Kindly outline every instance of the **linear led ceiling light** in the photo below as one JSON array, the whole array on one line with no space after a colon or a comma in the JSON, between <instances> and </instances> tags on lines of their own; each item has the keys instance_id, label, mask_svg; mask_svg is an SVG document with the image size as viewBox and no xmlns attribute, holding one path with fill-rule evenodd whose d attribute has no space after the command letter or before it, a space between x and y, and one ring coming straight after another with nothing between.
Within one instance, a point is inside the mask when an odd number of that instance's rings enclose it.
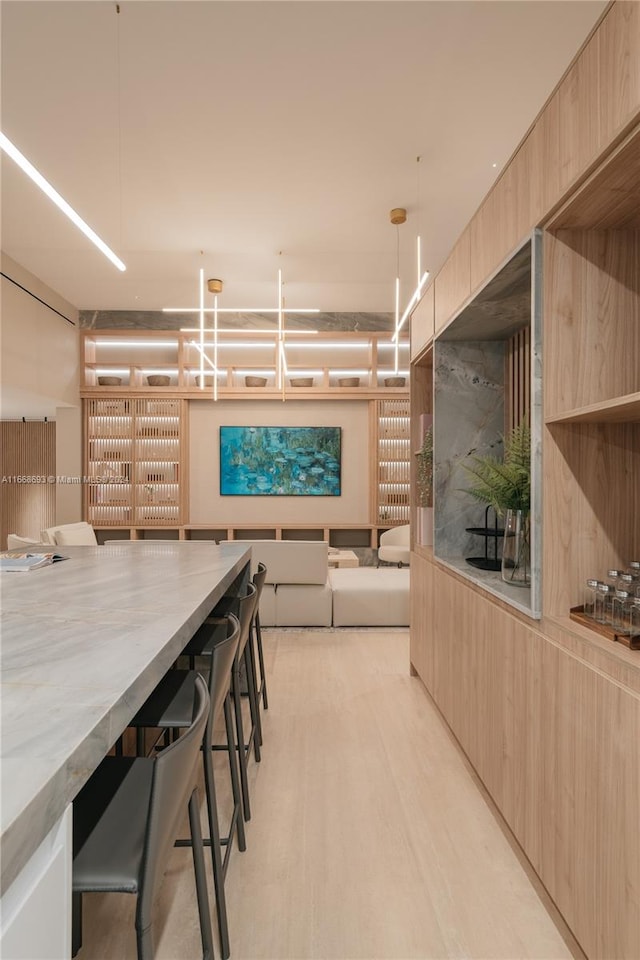
<instances>
[{"instance_id":1,"label":"linear led ceiling light","mask_svg":"<svg viewBox=\"0 0 640 960\"><path fill-rule=\"evenodd\" d=\"M321 312L319 308L286 308L282 307L282 312L279 308L240 307L235 308L218 308L218 313L245 313L278 314L282 313L291 314L317 314ZM190 308L164 307L161 312L174 313L199 313L199 308ZM205 313L212 313L214 308L206 308Z\"/></svg>"},{"instance_id":2,"label":"linear led ceiling light","mask_svg":"<svg viewBox=\"0 0 640 960\"><path fill-rule=\"evenodd\" d=\"M105 256L121 271L126 271L126 266L108 246L28 160L4 134L0 131L0 147L58 207Z\"/></svg>"},{"instance_id":3,"label":"linear led ceiling light","mask_svg":"<svg viewBox=\"0 0 640 960\"><path fill-rule=\"evenodd\" d=\"M396 325L394 334L391 340L397 343L400 331L407 319L411 311L421 298L423 290L429 275L429 271L422 271L421 257L420 217L420 176L419 178L421 156L416 157L417 168L417 196L416 209L417 231L416 245L417 251L417 285L403 314L399 321L396 316ZM397 365L397 353L396 355L396 367Z\"/></svg>"}]
</instances>

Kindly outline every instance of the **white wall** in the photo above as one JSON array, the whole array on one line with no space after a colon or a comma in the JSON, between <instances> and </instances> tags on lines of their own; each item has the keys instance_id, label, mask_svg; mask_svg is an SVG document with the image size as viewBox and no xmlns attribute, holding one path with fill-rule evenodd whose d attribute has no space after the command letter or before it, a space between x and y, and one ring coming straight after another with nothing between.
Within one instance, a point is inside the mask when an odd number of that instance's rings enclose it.
<instances>
[{"instance_id":1,"label":"white wall","mask_svg":"<svg viewBox=\"0 0 640 960\"><path fill-rule=\"evenodd\" d=\"M0 331L0 416L4 419L49 417L56 420L56 475L80 477L82 442L81 405L79 394L79 330L28 293L30 291L77 324L78 310L9 257L1 253L2 273L22 286L24 290L3 275L0 290L1 302ZM71 522L81 519L82 487L78 483L56 487L56 523Z\"/></svg>"},{"instance_id":2,"label":"white wall","mask_svg":"<svg viewBox=\"0 0 640 960\"><path fill-rule=\"evenodd\" d=\"M192 402L189 406L190 482L190 513L189 522L222 526L253 523L294 524L365 524L369 522L369 404L365 401L255 401ZM273 426L338 426L342 428L342 494L338 497L255 497L219 496L219 429L220 425Z\"/></svg>"}]
</instances>

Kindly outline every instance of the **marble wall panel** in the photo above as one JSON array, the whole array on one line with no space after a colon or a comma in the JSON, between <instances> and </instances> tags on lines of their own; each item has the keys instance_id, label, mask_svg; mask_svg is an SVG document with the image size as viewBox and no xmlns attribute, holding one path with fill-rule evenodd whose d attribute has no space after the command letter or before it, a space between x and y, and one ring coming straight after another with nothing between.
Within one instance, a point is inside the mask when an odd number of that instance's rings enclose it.
<instances>
[{"instance_id":1,"label":"marble wall panel","mask_svg":"<svg viewBox=\"0 0 640 960\"><path fill-rule=\"evenodd\" d=\"M79 312L79 326L84 329L129 329L152 330L178 330L182 327L192 327L197 325L197 318L192 314L166 314L160 311L124 311L87 310ZM286 326L288 331L319 329L325 332L392 332L394 328L394 318L392 313L323 313L311 315L287 313ZM277 318L274 314L239 313L224 315L223 326L240 329L268 329L277 327Z\"/></svg>"},{"instance_id":2,"label":"marble wall panel","mask_svg":"<svg viewBox=\"0 0 640 960\"><path fill-rule=\"evenodd\" d=\"M485 507L464 491L473 481L461 466L470 456L490 454L503 459L505 341L437 342L435 349L434 483L434 549L437 556L448 558L484 555L484 539L465 532L466 527L483 526Z\"/></svg>"}]
</instances>

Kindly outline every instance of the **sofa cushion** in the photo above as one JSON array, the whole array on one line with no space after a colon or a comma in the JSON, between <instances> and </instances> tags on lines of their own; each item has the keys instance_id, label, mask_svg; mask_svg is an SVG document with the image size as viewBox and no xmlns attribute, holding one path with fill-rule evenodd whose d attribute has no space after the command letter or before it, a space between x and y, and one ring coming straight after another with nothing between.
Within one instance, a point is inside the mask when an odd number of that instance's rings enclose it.
<instances>
[{"instance_id":1,"label":"sofa cushion","mask_svg":"<svg viewBox=\"0 0 640 960\"><path fill-rule=\"evenodd\" d=\"M265 584L312 584L325 585L328 574L328 544L323 541L263 540L240 540L239 543L250 545L252 550L252 572L255 572L258 562L264 563L267 569Z\"/></svg>"},{"instance_id":2,"label":"sofa cushion","mask_svg":"<svg viewBox=\"0 0 640 960\"><path fill-rule=\"evenodd\" d=\"M77 523L66 524L49 530L53 537L53 543L59 546L86 545L97 545L97 539L92 525L86 522L75 522Z\"/></svg>"},{"instance_id":3,"label":"sofa cushion","mask_svg":"<svg viewBox=\"0 0 640 960\"><path fill-rule=\"evenodd\" d=\"M362 567L330 570L330 579L333 591L333 626L409 626L409 594L410 572L409 568L383 568Z\"/></svg>"},{"instance_id":4,"label":"sofa cushion","mask_svg":"<svg viewBox=\"0 0 640 960\"><path fill-rule=\"evenodd\" d=\"M332 620L332 593L330 584L327 580L324 584L277 584L275 595L276 617L276 625L280 627L289 626L331 626Z\"/></svg>"}]
</instances>

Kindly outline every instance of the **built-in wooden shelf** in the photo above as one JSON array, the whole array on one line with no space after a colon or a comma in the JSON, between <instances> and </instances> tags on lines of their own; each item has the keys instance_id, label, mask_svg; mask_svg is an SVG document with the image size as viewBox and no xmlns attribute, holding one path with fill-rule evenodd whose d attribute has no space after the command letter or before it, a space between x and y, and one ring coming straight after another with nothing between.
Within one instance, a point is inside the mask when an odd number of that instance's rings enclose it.
<instances>
[{"instance_id":1,"label":"built-in wooden shelf","mask_svg":"<svg viewBox=\"0 0 640 960\"><path fill-rule=\"evenodd\" d=\"M640 391L628 395L574 409L545 418L546 424L561 423L607 423L640 422Z\"/></svg>"},{"instance_id":2,"label":"built-in wooden shelf","mask_svg":"<svg viewBox=\"0 0 640 960\"><path fill-rule=\"evenodd\" d=\"M338 523L324 524L302 523L270 524L213 522L205 524L167 524L152 526L144 524L94 524L100 542L112 539L142 540L147 539L206 540L268 539L281 540L324 540L336 547L351 547L377 548L379 534L390 528L391 524L356 524Z\"/></svg>"},{"instance_id":3,"label":"built-in wooden shelf","mask_svg":"<svg viewBox=\"0 0 640 960\"><path fill-rule=\"evenodd\" d=\"M220 332L215 348L212 331L208 330L205 345L205 361L202 369L197 335L183 331L88 330L81 333L82 377L80 395L86 399L103 396L153 396L207 401L214 399L214 359L217 354L217 399L315 400L396 398L408 396L409 343L406 337L396 347L389 332L319 332L315 333L286 331L286 367L281 367L277 330L241 330ZM265 379L264 387L246 386L246 376L259 376ZM168 379L166 385L149 385L149 375L165 375ZM405 386L385 386L385 379L397 376L405 377ZM297 377L310 377L314 382L308 386L295 386L289 382ZM359 377L359 386L340 385L340 379ZM104 377L118 377L121 383L111 385L97 382Z\"/></svg>"}]
</instances>

